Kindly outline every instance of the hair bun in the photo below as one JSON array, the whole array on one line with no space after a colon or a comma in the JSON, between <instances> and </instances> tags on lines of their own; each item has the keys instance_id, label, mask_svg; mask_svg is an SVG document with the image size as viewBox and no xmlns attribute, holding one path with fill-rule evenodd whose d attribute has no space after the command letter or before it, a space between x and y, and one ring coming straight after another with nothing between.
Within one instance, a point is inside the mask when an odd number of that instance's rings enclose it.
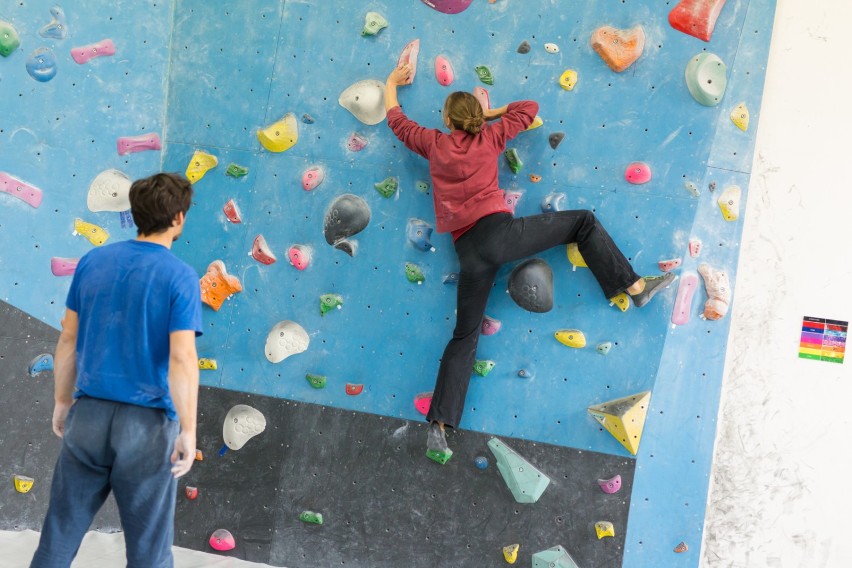
<instances>
[{"instance_id":1,"label":"hair bun","mask_svg":"<svg viewBox=\"0 0 852 568\"><path fill-rule=\"evenodd\" d=\"M471 134L478 134L481 130L481 128L484 123L484 118L481 116L472 116L465 119L463 129L467 132Z\"/></svg>"}]
</instances>

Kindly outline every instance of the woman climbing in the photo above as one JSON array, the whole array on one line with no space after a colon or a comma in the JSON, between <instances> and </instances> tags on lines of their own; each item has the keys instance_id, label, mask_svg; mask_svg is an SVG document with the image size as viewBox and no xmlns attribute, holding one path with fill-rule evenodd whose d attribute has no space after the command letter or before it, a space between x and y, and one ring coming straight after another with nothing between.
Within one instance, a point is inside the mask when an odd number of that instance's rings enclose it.
<instances>
[{"instance_id":1,"label":"woman climbing","mask_svg":"<svg viewBox=\"0 0 852 568\"><path fill-rule=\"evenodd\" d=\"M453 455L446 442L445 427L457 427L461 419L488 296L501 265L533 255L555 246L575 242L607 299L626 291L637 307L644 306L656 293L674 281L674 274L645 278L638 276L591 211L572 210L515 218L505 203L503 192L498 185L498 160L509 141L530 126L539 110L535 101L518 101L499 108L485 109L471 93L455 92L447 97L442 112L444 124L450 132L424 128L406 117L398 104L397 87L411 83L411 66L405 65L392 70L386 82L385 97L388 125L406 147L428 160L432 183L437 232L451 232L460 265L457 295L457 317L454 332L443 354L428 416L427 456L443 464Z\"/></svg>"}]
</instances>

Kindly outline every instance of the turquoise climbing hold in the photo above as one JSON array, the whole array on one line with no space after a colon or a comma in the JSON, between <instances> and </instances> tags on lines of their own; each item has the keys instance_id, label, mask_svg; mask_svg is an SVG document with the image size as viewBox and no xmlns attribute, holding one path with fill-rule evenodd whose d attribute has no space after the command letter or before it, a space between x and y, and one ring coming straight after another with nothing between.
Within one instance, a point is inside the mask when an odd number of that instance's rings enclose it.
<instances>
[{"instance_id":1,"label":"turquoise climbing hold","mask_svg":"<svg viewBox=\"0 0 852 568\"><path fill-rule=\"evenodd\" d=\"M726 71L726 64L716 55L709 52L702 52L690 59L685 71L685 78L688 89L693 98L702 105L711 107L717 105L721 101L725 91L727 82Z\"/></svg>"},{"instance_id":2,"label":"turquoise climbing hold","mask_svg":"<svg viewBox=\"0 0 852 568\"><path fill-rule=\"evenodd\" d=\"M565 548L558 544L557 546L546 550L535 553L532 558L532 568L579 568L577 564Z\"/></svg>"},{"instance_id":3,"label":"turquoise climbing hold","mask_svg":"<svg viewBox=\"0 0 852 568\"><path fill-rule=\"evenodd\" d=\"M490 439L488 443L489 448L495 456L498 469L516 501L520 503L536 503L540 497L550 483L550 479L502 441L495 437Z\"/></svg>"}]
</instances>

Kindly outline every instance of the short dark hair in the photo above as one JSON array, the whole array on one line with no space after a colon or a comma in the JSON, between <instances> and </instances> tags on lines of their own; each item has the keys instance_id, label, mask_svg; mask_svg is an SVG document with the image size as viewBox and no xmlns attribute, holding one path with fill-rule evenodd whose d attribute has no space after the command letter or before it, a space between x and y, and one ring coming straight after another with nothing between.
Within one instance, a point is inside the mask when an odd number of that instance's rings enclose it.
<instances>
[{"instance_id":1,"label":"short dark hair","mask_svg":"<svg viewBox=\"0 0 852 568\"><path fill-rule=\"evenodd\" d=\"M137 180L131 185L129 197L133 219L137 227L137 233L141 236L150 235L164 232L171 226L175 217L181 212L185 214L190 208L193 191L191 183L182 175L171 173L159 173L149 177Z\"/></svg>"}]
</instances>

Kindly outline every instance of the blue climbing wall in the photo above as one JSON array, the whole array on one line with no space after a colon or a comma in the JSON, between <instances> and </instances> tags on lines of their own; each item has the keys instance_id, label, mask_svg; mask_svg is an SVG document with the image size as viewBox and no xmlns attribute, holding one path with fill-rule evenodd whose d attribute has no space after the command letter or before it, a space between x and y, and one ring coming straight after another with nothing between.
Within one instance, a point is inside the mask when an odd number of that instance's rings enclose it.
<instances>
[{"instance_id":1,"label":"blue climbing wall","mask_svg":"<svg viewBox=\"0 0 852 568\"><path fill-rule=\"evenodd\" d=\"M62 41L41 39L36 31L50 19L48 2L0 7L0 18L12 22L22 37L22 48L0 62L0 169L44 189L45 199L38 209L0 193L0 298L57 327L69 280L51 276L49 257L78 257L91 247L83 238L70 236L76 216L106 227L117 241L135 234L119 225L118 213L89 213L84 202L89 182L103 169L118 168L135 178L159 169L184 172L195 149L216 155L220 164L199 180L186 232L173 249L202 273L219 258L245 287L217 312L206 307L199 355L218 359L218 370L201 373L206 385L410 419L421 419L413 404L414 395L432 389L441 353L454 325L455 287L442 279L458 269L449 236L433 235L434 252L421 252L408 243L404 229L412 217L434 223L431 196L417 190L416 182L428 179L427 163L401 146L384 123L366 127L336 102L344 88L362 79L384 80L409 40L422 41L416 83L400 89L400 99L408 115L428 127L440 127L444 96L480 85L473 67L486 64L495 75L489 98L495 106L526 97L538 100L544 124L511 142L525 164L517 176L501 163L501 187L523 193L516 214L537 214L546 194L564 192L568 207L593 209L640 274L656 273L658 260L683 257L679 274L694 273L699 261L727 270L735 287L741 221L725 222L715 202L722 188L739 184L746 199L775 2L728 0L709 44L674 30L666 20L673 3L631 0L618 3L540 0L476 0L463 14L442 15L418 0L399 2L244 1L236 5L179 0L173 2L86 2L66 7L71 37ZM700 286L687 325L675 327L669 322L676 289L668 290L646 308L623 313L608 304L587 268L573 270L562 247L540 254L554 269L556 304L546 315L524 312L505 293L510 266L503 268L486 310L503 324L499 333L481 338L478 357L497 363L488 377L473 377L461 428L626 456L626 450L585 411L588 406L646 390L654 393L636 466L624 566L697 566L729 319L713 322L698 319L705 297ZM362 196L373 212L353 258L327 245L323 235L323 216L333 199L344 192ZM646 41L643 57L621 74L611 71L589 45L590 34L600 25L644 26ZM688 60L704 50L717 54L728 66L728 88L719 107L702 107L689 96L683 77ZM267 332L280 320L297 321L310 335L309 350L273 365L263 356ZM288 113L312 115L314 124L299 122L299 141L287 152L272 155L261 147L254 133ZM33 48L54 47L60 71L52 82L38 84L27 75L23 62ZM149 132L161 133L165 151L117 156L115 138ZM116 42L117 54L77 66L68 49L109 37ZM557 343L552 332L564 328L583 329L590 346L576 351ZM625 166L635 160L651 164L652 182L638 187L623 180ZM266 267L248 255L256 235L263 234L279 261ZM286 252L293 243L312 247L313 263L303 272L288 264ZM437 54L450 59L457 77L451 88L438 85L432 68ZM314 164L325 168L325 182L311 193L301 189L301 173ZM360 35L367 11L381 12L391 24L376 36ZM752 111L749 131L738 131L727 115L741 101ZM399 192L386 200L372 186L391 175L400 179ZM320 316L319 295L341 294L343 308ZM404 263L418 263L427 278L421 286L407 282ZM230 198L241 208L243 224L228 223L221 209ZM569 67L580 75L573 92L561 89L557 79ZM328 387L315 391L304 379L306 371L328 376ZM370 141L362 152L351 152L345 142L355 131ZM229 162L249 167L249 175L239 179L224 175ZM686 245L692 237L704 241L700 257L690 258ZM362 395L346 395L345 383L364 384ZM675 555L671 550L680 540L691 544L690 553ZM604 358L593 347L606 340L615 346ZM555 151L547 142L554 131L566 136ZM688 181L701 189L696 198L683 187ZM516 52L524 39L532 46L528 55ZM517 377L521 368L534 371L532 380ZM558 54L544 51L546 41L559 45Z\"/></svg>"}]
</instances>

